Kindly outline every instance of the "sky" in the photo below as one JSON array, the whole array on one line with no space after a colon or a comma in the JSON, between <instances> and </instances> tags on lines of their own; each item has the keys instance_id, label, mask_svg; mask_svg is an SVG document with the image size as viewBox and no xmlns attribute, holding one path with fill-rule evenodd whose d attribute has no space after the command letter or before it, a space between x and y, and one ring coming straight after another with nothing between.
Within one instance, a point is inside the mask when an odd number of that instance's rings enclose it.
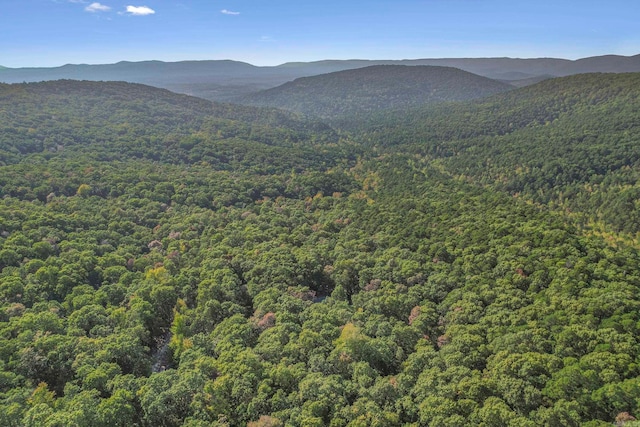
<instances>
[{"instance_id":1,"label":"sky","mask_svg":"<svg viewBox=\"0 0 640 427\"><path fill-rule=\"evenodd\" d=\"M0 65L8 67L49 67L67 64L101 64L122 61L160 60L167 61L221 59L239 60L258 65L277 65L285 62L330 59L399 59L477 57L551 57L572 59L607 54L640 55L640 7L637 0L527 0L371 0L367 1L349 0L185 0L179 1L157 0L0 0Z\"/></svg>"}]
</instances>

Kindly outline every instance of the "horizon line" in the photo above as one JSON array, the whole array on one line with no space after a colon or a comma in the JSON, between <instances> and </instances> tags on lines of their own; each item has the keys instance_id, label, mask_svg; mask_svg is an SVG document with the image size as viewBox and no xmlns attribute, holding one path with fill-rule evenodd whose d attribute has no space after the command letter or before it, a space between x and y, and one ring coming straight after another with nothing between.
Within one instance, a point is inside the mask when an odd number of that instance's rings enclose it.
<instances>
[{"instance_id":1,"label":"horizon line","mask_svg":"<svg viewBox=\"0 0 640 427\"><path fill-rule=\"evenodd\" d=\"M496 56L464 57L460 56L452 57L428 57L412 58L392 59L388 58L380 59L356 58L344 59L335 59L329 58L307 61L288 61L274 65L259 65L246 61L227 58L223 59L190 59L171 61L155 59L129 60L124 59L116 62L90 63L66 63L61 65L49 66L31 66L11 67L0 65L0 70L39 69L44 69L61 68L67 66L96 66L115 65L125 63L135 64L156 62L160 63L173 64L191 62L231 62L244 64L259 68L275 68L290 64L310 64L324 62L340 62L361 61L365 62L384 61L402 62L407 61L434 60L473 60L490 59L494 60L498 59L521 60L557 60L574 62L585 59L607 57L633 58L640 55L640 53L635 55L606 54L583 57L573 59L549 56L529 57Z\"/></svg>"}]
</instances>

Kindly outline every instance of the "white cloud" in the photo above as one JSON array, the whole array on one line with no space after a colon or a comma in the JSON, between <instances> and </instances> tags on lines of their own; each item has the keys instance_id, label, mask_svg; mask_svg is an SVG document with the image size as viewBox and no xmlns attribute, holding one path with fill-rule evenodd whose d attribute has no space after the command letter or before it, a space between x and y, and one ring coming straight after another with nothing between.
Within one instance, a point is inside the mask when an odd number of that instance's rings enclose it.
<instances>
[{"instance_id":1,"label":"white cloud","mask_svg":"<svg viewBox=\"0 0 640 427\"><path fill-rule=\"evenodd\" d=\"M220 11L222 14L231 15L240 15L240 12L231 11L226 9L224 9Z\"/></svg>"},{"instance_id":2,"label":"white cloud","mask_svg":"<svg viewBox=\"0 0 640 427\"><path fill-rule=\"evenodd\" d=\"M97 12L105 12L111 10L111 7L102 4L97 2L93 2L95 3L92 3L86 7L85 6L85 11L94 13Z\"/></svg>"},{"instance_id":3,"label":"white cloud","mask_svg":"<svg viewBox=\"0 0 640 427\"><path fill-rule=\"evenodd\" d=\"M132 15L141 16L156 14L154 10L146 6L134 6L128 5L130 6L126 6L126 12Z\"/></svg>"}]
</instances>

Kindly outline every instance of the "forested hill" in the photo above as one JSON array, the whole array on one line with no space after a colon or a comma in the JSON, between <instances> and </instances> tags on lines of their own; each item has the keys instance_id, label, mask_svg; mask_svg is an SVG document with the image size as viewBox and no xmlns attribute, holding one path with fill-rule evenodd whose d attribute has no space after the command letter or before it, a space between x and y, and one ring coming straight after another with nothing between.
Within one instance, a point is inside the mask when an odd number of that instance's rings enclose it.
<instances>
[{"instance_id":1,"label":"forested hill","mask_svg":"<svg viewBox=\"0 0 640 427\"><path fill-rule=\"evenodd\" d=\"M587 74L555 79L472 103L442 106L371 119L362 138L372 144L421 153L439 161L452 175L465 176L470 180L515 194L520 194L539 202L560 204L571 210L586 213L585 222L603 220L619 231L640 232L640 207L637 202L640 192L640 120L640 73L625 74Z\"/></svg>"},{"instance_id":2,"label":"forested hill","mask_svg":"<svg viewBox=\"0 0 640 427\"><path fill-rule=\"evenodd\" d=\"M448 101L470 100L513 89L512 86L450 67L424 66L380 65L297 79L281 86L236 99L234 101L254 105L276 107L325 118L334 118L344 115L355 115L387 109L397 109Z\"/></svg>"},{"instance_id":3,"label":"forested hill","mask_svg":"<svg viewBox=\"0 0 640 427\"><path fill-rule=\"evenodd\" d=\"M600 427L631 424L640 414L640 256L636 245L585 230L570 211L530 203L534 190L519 198L503 192L516 163L511 147L521 143L535 153L518 153L529 162L539 154L543 166L520 171L533 178L560 171L554 161L596 162L590 153L603 154L607 162L626 162L621 143L633 160L637 120L637 76L608 80L602 75L546 83L531 92L515 92L471 104L416 111L412 120L379 117L359 142L284 112L215 104L147 87L122 83L59 82L0 86L0 341L0 425L15 427L179 427L362 427L427 426ZM620 194L637 183L617 184L622 170L634 175L637 164L606 173L600 185ZM546 155L561 134L583 137L578 145ZM475 161L486 159L485 175Z\"/></svg>"},{"instance_id":4,"label":"forested hill","mask_svg":"<svg viewBox=\"0 0 640 427\"><path fill-rule=\"evenodd\" d=\"M19 162L24 155L34 153L48 155L70 151L75 154L82 152L104 160L142 158L171 163L209 162L216 167L234 167L244 163L259 164L260 153L271 150L282 154L274 157L290 167L303 168L306 163L300 156L319 157L318 148L311 148L311 140L318 144L335 140L334 132L324 124L299 118L295 114L277 110L216 103L147 86L120 82L98 82L62 80L52 82L6 85L0 85L0 123L4 130L0 134L0 164ZM263 168L279 166L272 162L261 164Z\"/></svg>"}]
</instances>

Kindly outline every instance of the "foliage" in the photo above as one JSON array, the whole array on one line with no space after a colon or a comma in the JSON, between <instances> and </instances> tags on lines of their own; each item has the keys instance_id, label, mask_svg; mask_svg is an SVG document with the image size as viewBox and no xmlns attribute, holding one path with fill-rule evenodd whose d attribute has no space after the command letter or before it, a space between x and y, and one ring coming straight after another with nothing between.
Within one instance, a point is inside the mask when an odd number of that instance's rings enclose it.
<instances>
[{"instance_id":1,"label":"foliage","mask_svg":"<svg viewBox=\"0 0 640 427\"><path fill-rule=\"evenodd\" d=\"M0 87L0 147L5 154L0 183L0 424L10 426L205 426L221 426L602 425L633 422L639 411L640 258L636 246L609 240L582 227L573 214L510 195L498 186L455 174L454 156L438 159L427 143L421 148L398 138L380 153L283 113L215 105L153 89L117 83L58 82ZM63 149L50 150L45 138L68 137ZM247 156L231 158L226 150L246 149ZM612 142L611 152L623 150Z\"/></svg>"},{"instance_id":2,"label":"foliage","mask_svg":"<svg viewBox=\"0 0 640 427\"><path fill-rule=\"evenodd\" d=\"M327 119L338 119L346 116L353 120L364 114L383 110L400 109L440 103L444 101L460 101L480 98L513 89L510 85L451 67L429 66L377 65L373 66L300 78L277 87L241 97L238 101L246 104L281 108Z\"/></svg>"},{"instance_id":3,"label":"foliage","mask_svg":"<svg viewBox=\"0 0 640 427\"><path fill-rule=\"evenodd\" d=\"M431 158L451 175L482 185L575 213L580 221L597 232L604 231L602 225L617 232L640 233L638 194L640 155L640 123L638 119L640 111L640 74L587 74L551 80L473 103L456 104L376 117L347 125L359 132L359 139L382 150L412 152Z\"/></svg>"}]
</instances>

